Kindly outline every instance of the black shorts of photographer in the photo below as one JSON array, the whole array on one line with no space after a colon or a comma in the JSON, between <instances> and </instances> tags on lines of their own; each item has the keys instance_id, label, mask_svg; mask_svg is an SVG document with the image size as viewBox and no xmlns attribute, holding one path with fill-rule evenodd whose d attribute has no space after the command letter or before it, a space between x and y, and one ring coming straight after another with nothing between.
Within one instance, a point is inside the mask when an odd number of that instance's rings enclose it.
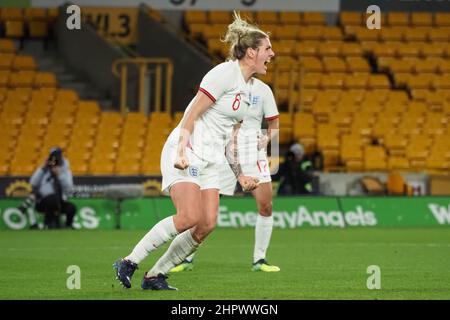
<instances>
[{"instance_id":1,"label":"black shorts of photographer","mask_svg":"<svg viewBox=\"0 0 450 320\"><path fill-rule=\"evenodd\" d=\"M66 214L65 225L66 228L73 228L72 225L74 217L76 213L76 208L74 204L70 202L62 200L60 198L57 194L53 194L45 197L36 203L35 207L36 211L45 214L44 221L44 227L50 229L60 228L61 219L61 215Z\"/></svg>"}]
</instances>

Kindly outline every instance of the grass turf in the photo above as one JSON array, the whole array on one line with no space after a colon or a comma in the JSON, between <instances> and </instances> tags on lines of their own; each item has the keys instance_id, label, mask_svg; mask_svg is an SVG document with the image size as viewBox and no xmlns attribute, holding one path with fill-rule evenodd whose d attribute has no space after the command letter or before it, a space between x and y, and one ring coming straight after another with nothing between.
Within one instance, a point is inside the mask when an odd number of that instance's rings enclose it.
<instances>
[{"instance_id":1,"label":"grass turf","mask_svg":"<svg viewBox=\"0 0 450 320\"><path fill-rule=\"evenodd\" d=\"M133 278L133 287L128 290L122 288L115 279L112 264L117 258L128 254L144 234L144 230L130 231L0 231L0 299L225 299L272 299L276 300L319 299L450 299L450 233L448 228L406 229L356 229L274 230L268 254L269 262L281 266L281 272L269 274L250 271L254 237L254 230L247 229L216 229L198 251L193 271L171 275L168 283L179 288L178 292L165 292L145 291L140 288L140 282L144 273L166 249L167 245L157 251L143 262ZM378 265L381 269L381 290L369 290L366 286L368 265ZM66 286L67 278L71 275L66 272L68 265L78 265L81 270L81 289L69 290Z\"/></svg>"}]
</instances>

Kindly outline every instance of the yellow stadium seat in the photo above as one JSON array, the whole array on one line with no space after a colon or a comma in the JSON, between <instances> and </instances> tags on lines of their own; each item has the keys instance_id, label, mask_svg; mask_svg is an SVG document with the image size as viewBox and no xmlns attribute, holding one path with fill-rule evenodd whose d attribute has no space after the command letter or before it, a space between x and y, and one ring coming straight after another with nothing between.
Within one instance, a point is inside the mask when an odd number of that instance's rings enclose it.
<instances>
[{"instance_id":1,"label":"yellow stadium seat","mask_svg":"<svg viewBox=\"0 0 450 320\"><path fill-rule=\"evenodd\" d=\"M186 24L199 23L203 23L203 24L208 22L207 12L205 11L185 11L184 15L184 19L186 23Z\"/></svg>"},{"instance_id":2,"label":"yellow stadium seat","mask_svg":"<svg viewBox=\"0 0 450 320\"><path fill-rule=\"evenodd\" d=\"M450 162L444 157L440 155L434 155L432 154L427 158L426 163L426 168L429 169L437 171L442 171L442 173L447 172L450 167Z\"/></svg>"},{"instance_id":3,"label":"yellow stadium seat","mask_svg":"<svg viewBox=\"0 0 450 320\"><path fill-rule=\"evenodd\" d=\"M321 60L323 61L323 65L325 70L330 73L335 72L346 72L347 70L347 66L344 60L340 58L336 57L325 57Z\"/></svg>"},{"instance_id":4,"label":"yellow stadium seat","mask_svg":"<svg viewBox=\"0 0 450 320\"><path fill-rule=\"evenodd\" d=\"M323 14L319 12L304 12L302 15L302 19L304 24L308 26L313 25L325 25L325 18Z\"/></svg>"},{"instance_id":5,"label":"yellow stadium seat","mask_svg":"<svg viewBox=\"0 0 450 320\"><path fill-rule=\"evenodd\" d=\"M400 44L396 49L396 54L400 57L404 57L402 58L409 57L415 57L419 56L420 50L419 52L419 47L413 43L409 43L405 44Z\"/></svg>"},{"instance_id":6,"label":"yellow stadium seat","mask_svg":"<svg viewBox=\"0 0 450 320\"><path fill-rule=\"evenodd\" d=\"M31 105L36 104L44 104L44 103L51 106L54 99L54 94L40 90L33 90L30 97L31 101ZM35 80L36 82L36 77Z\"/></svg>"},{"instance_id":7,"label":"yellow stadium seat","mask_svg":"<svg viewBox=\"0 0 450 320\"><path fill-rule=\"evenodd\" d=\"M376 29L368 29L365 27L359 27L355 28L355 36L357 40L361 42L368 41L378 41L380 37L381 31Z\"/></svg>"},{"instance_id":8,"label":"yellow stadium seat","mask_svg":"<svg viewBox=\"0 0 450 320\"><path fill-rule=\"evenodd\" d=\"M310 56L314 56L318 55L318 48L319 42L317 41L301 41L303 42L298 42L295 44L294 51L296 55L301 57Z\"/></svg>"},{"instance_id":9,"label":"yellow stadium seat","mask_svg":"<svg viewBox=\"0 0 450 320\"><path fill-rule=\"evenodd\" d=\"M112 175L114 172L114 163L111 161L108 162L103 160L104 161L99 162L97 161L93 161L96 159L92 159L90 164L89 166L89 170L88 172L93 175Z\"/></svg>"},{"instance_id":10,"label":"yellow stadium seat","mask_svg":"<svg viewBox=\"0 0 450 320\"><path fill-rule=\"evenodd\" d=\"M10 71L11 68L12 70L13 61L15 56L11 53L0 53L0 70L3 71Z\"/></svg>"},{"instance_id":11,"label":"yellow stadium seat","mask_svg":"<svg viewBox=\"0 0 450 320\"><path fill-rule=\"evenodd\" d=\"M14 57L12 68L16 70L36 70L36 64L32 56L24 55L18 55Z\"/></svg>"},{"instance_id":12,"label":"yellow stadium seat","mask_svg":"<svg viewBox=\"0 0 450 320\"><path fill-rule=\"evenodd\" d=\"M420 59L415 61L414 65L414 69L416 73L420 74L425 73L434 73L438 70L439 60L429 59L424 60Z\"/></svg>"},{"instance_id":13,"label":"yellow stadium seat","mask_svg":"<svg viewBox=\"0 0 450 320\"><path fill-rule=\"evenodd\" d=\"M31 8L25 8L23 14L25 21L41 20L43 21L47 19L47 14L46 9L42 8L37 8L33 7Z\"/></svg>"},{"instance_id":14,"label":"yellow stadium seat","mask_svg":"<svg viewBox=\"0 0 450 320\"><path fill-rule=\"evenodd\" d=\"M309 26L299 28L297 34L299 39L303 41L313 40L318 41L323 38L322 37L323 31L324 29L322 27L318 26L311 26L307 25Z\"/></svg>"},{"instance_id":15,"label":"yellow stadium seat","mask_svg":"<svg viewBox=\"0 0 450 320\"><path fill-rule=\"evenodd\" d=\"M341 56L346 57L355 56L359 57L363 55L363 52L360 44L356 43L351 43L343 42L341 46L340 47L340 52Z\"/></svg>"},{"instance_id":16,"label":"yellow stadium seat","mask_svg":"<svg viewBox=\"0 0 450 320\"><path fill-rule=\"evenodd\" d=\"M136 161L117 161L115 167L115 174L122 175L136 175L140 173L140 164L135 162Z\"/></svg>"},{"instance_id":17,"label":"yellow stadium seat","mask_svg":"<svg viewBox=\"0 0 450 320\"><path fill-rule=\"evenodd\" d=\"M213 38L216 39L220 38L227 28L227 25L217 24L213 25L211 25L207 28L203 30L202 34L205 39L209 39Z\"/></svg>"},{"instance_id":18,"label":"yellow stadium seat","mask_svg":"<svg viewBox=\"0 0 450 320\"><path fill-rule=\"evenodd\" d=\"M24 37L25 33L25 26L23 21L21 21L9 20L5 22L5 27L6 31L5 32L6 37L13 38L20 38Z\"/></svg>"},{"instance_id":19,"label":"yellow stadium seat","mask_svg":"<svg viewBox=\"0 0 450 320\"><path fill-rule=\"evenodd\" d=\"M426 41L428 37L428 30L427 28L419 27L417 28L408 28L408 31L404 33L404 39L409 42L411 42Z\"/></svg>"},{"instance_id":20,"label":"yellow stadium seat","mask_svg":"<svg viewBox=\"0 0 450 320\"><path fill-rule=\"evenodd\" d=\"M388 12L386 17L387 23L391 26L408 26L410 22L409 21L409 14L404 12Z\"/></svg>"},{"instance_id":21,"label":"yellow stadium seat","mask_svg":"<svg viewBox=\"0 0 450 320\"><path fill-rule=\"evenodd\" d=\"M426 44L421 44L420 49L420 55L426 58L440 58L445 56L445 50L443 46L438 46L432 43L424 43Z\"/></svg>"},{"instance_id":22,"label":"yellow stadium seat","mask_svg":"<svg viewBox=\"0 0 450 320\"><path fill-rule=\"evenodd\" d=\"M386 153L383 147L379 146L365 146L364 151L364 169L369 171L373 171L386 170L387 166L386 155Z\"/></svg>"},{"instance_id":23,"label":"yellow stadium seat","mask_svg":"<svg viewBox=\"0 0 450 320\"><path fill-rule=\"evenodd\" d=\"M1 21L12 20L16 20L20 21L24 20L24 11L22 8L14 7L4 7L0 12L0 19Z\"/></svg>"},{"instance_id":24,"label":"yellow stadium seat","mask_svg":"<svg viewBox=\"0 0 450 320\"><path fill-rule=\"evenodd\" d=\"M348 12L342 11L341 13L340 11L339 18L340 23L342 26L353 25L358 26L362 25L363 19L363 15L358 12Z\"/></svg>"},{"instance_id":25,"label":"yellow stadium seat","mask_svg":"<svg viewBox=\"0 0 450 320\"><path fill-rule=\"evenodd\" d=\"M141 173L147 175L161 175L161 172L160 165L158 164L147 162L143 160L141 168Z\"/></svg>"},{"instance_id":26,"label":"yellow stadium seat","mask_svg":"<svg viewBox=\"0 0 450 320\"><path fill-rule=\"evenodd\" d=\"M380 38L381 40L385 42L396 41L401 41L403 40L403 36L406 30L404 27L385 27L381 29Z\"/></svg>"},{"instance_id":27,"label":"yellow stadium seat","mask_svg":"<svg viewBox=\"0 0 450 320\"><path fill-rule=\"evenodd\" d=\"M382 43L380 43L376 42L370 50L379 59L389 57L394 57L396 53L397 46L398 46L396 42Z\"/></svg>"},{"instance_id":28,"label":"yellow stadium seat","mask_svg":"<svg viewBox=\"0 0 450 320\"><path fill-rule=\"evenodd\" d=\"M256 14L256 22L260 24L279 24L277 12L273 11L257 11Z\"/></svg>"},{"instance_id":29,"label":"yellow stadium seat","mask_svg":"<svg viewBox=\"0 0 450 320\"><path fill-rule=\"evenodd\" d=\"M27 103L29 100L31 96L32 90L32 88L24 87L21 87L17 88L8 90L6 98L6 100L12 100L21 101L25 103Z\"/></svg>"},{"instance_id":30,"label":"yellow stadium seat","mask_svg":"<svg viewBox=\"0 0 450 320\"><path fill-rule=\"evenodd\" d=\"M407 86L412 89L427 89L431 88L433 80L435 76L434 74L421 74L420 77L409 77L407 80Z\"/></svg>"},{"instance_id":31,"label":"yellow stadium seat","mask_svg":"<svg viewBox=\"0 0 450 320\"><path fill-rule=\"evenodd\" d=\"M317 48L318 50L319 55L323 57L332 56L338 56L340 53L342 42L338 41L327 41L319 44Z\"/></svg>"},{"instance_id":32,"label":"yellow stadium seat","mask_svg":"<svg viewBox=\"0 0 450 320\"><path fill-rule=\"evenodd\" d=\"M367 87L369 78L369 74L367 73L358 73L356 74L352 74L346 75L345 80L345 87L348 89L363 89Z\"/></svg>"},{"instance_id":33,"label":"yellow stadium seat","mask_svg":"<svg viewBox=\"0 0 450 320\"><path fill-rule=\"evenodd\" d=\"M344 147L342 145L340 152L341 161L343 162L348 172L356 172L363 171L363 153L361 148L356 147L352 146L348 146Z\"/></svg>"},{"instance_id":34,"label":"yellow stadium seat","mask_svg":"<svg viewBox=\"0 0 450 320\"><path fill-rule=\"evenodd\" d=\"M62 101L66 103L74 103L78 101L79 100L78 95L74 90L68 89L59 89L56 94L55 100L58 101Z\"/></svg>"},{"instance_id":35,"label":"yellow stadium seat","mask_svg":"<svg viewBox=\"0 0 450 320\"><path fill-rule=\"evenodd\" d=\"M228 11L221 11L213 10L208 13L208 19L209 23L213 24L217 23L222 24L227 24L231 22L231 13Z\"/></svg>"},{"instance_id":36,"label":"yellow stadium seat","mask_svg":"<svg viewBox=\"0 0 450 320\"><path fill-rule=\"evenodd\" d=\"M429 155L428 146L430 142L428 140L424 139L425 140L411 140L409 144L406 149L406 156L409 160L411 168L417 169L424 168L426 159Z\"/></svg>"},{"instance_id":37,"label":"yellow stadium seat","mask_svg":"<svg viewBox=\"0 0 450 320\"><path fill-rule=\"evenodd\" d=\"M282 40L296 40L299 29L299 26L295 25L287 25L283 26L280 26L276 29L275 34L275 38ZM275 48L275 50L277 49L279 48ZM270 37L273 38L273 36Z\"/></svg>"},{"instance_id":38,"label":"yellow stadium seat","mask_svg":"<svg viewBox=\"0 0 450 320\"><path fill-rule=\"evenodd\" d=\"M435 18L434 22L435 26L442 27L446 27L450 26L450 13L438 12L439 13L435 13Z\"/></svg>"},{"instance_id":39,"label":"yellow stadium seat","mask_svg":"<svg viewBox=\"0 0 450 320\"><path fill-rule=\"evenodd\" d=\"M372 70L367 60L361 57L347 57L346 60L347 68L350 72L354 73L359 72L368 73Z\"/></svg>"},{"instance_id":40,"label":"yellow stadium seat","mask_svg":"<svg viewBox=\"0 0 450 320\"><path fill-rule=\"evenodd\" d=\"M328 41L341 41L343 38L343 34L341 29L337 27L326 27L323 29L322 36L323 40Z\"/></svg>"},{"instance_id":41,"label":"yellow stadium seat","mask_svg":"<svg viewBox=\"0 0 450 320\"><path fill-rule=\"evenodd\" d=\"M57 86L57 82L56 78L54 74L49 72L37 72L34 80L34 84L37 88L44 87L55 87Z\"/></svg>"},{"instance_id":42,"label":"yellow stadium seat","mask_svg":"<svg viewBox=\"0 0 450 320\"><path fill-rule=\"evenodd\" d=\"M302 67L305 72L322 72L323 70L322 60L317 58L318 57L304 57L300 59L300 62Z\"/></svg>"},{"instance_id":43,"label":"yellow stadium seat","mask_svg":"<svg viewBox=\"0 0 450 320\"><path fill-rule=\"evenodd\" d=\"M72 170L73 175L78 176L80 176L87 175L89 167L87 163L74 163L68 158L70 162L71 172Z\"/></svg>"},{"instance_id":44,"label":"yellow stadium seat","mask_svg":"<svg viewBox=\"0 0 450 320\"><path fill-rule=\"evenodd\" d=\"M170 113L164 112L152 112L150 116L150 121L151 125L159 125L163 124L165 126L170 126L172 123L172 118Z\"/></svg>"},{"instance_id":45,"label":"yellow stadium seat","mask_svg":"<svg viewBox=\"0 0 450 320\"><path fill-rule=\"evenodd\" d=\"M344 74L336 73L332 73L322 77L321 82L321 86L325 89L342 89L344 85L344 78L345 78Z\"/></svg>"},{"instance_id":46,"label":"yellow stadium seat","mask_svg":"<svg viewBox=\"0 0 450 320\"><path fill-rule=\"evenodd\" d=\"M294 125L298 125L300 128L303 124L304 125L314 126L314 118L312 114L311 113L303 112L296 112L294 115Z\"/></svg>"},{"instance_id":47,"label":"yellow stadium seat","mask_svg":"<svg viewBox=\"0 0 450 320\"><path fill-rule=\"evenodd\" d=\"M283 56L295 55L295 50L294 52L296 41L294 40L282 40L277 43L279 44L273 44L275 49L276 50L278 55Z\"/></svg>"},{"instance_id":48,"label":"yellow stadium seat","mask_svg":"<svg viewBox=\"0 0 450 320\"><path fill-rule=\"evenodd\" d=\"M390 59L392 60L388 60L388 68L391 72L396 73L413 73L414 69L414 64L413 60L399 59Z\"/></svg>"},{"instance_id":49,"label":"yellow stadium seat","mask_svg":"<svg viewBox=\"0 0 450 320\"><path fill-rule=\"evenodd\" d=\"M35 71L20 71L15 73L11 73L9 83L10 87L14 88L19 87L32 87L33 85L36 74Z\"/></svg>"},{"instance_id":50,"label":"yellow stadium seat","mask_svg":"<svg viewBox=\"0 0 450 320\"><path fill-rule=\"evenodd\" d=\"M414 26L432 26L433 22L433 17L431 13L427 12L412 12L411 15L411 24Z\"/></svg>"},{"instance_id":51,"label":"yellow stadium seat","mask_svg":"<svg viewBox=\"0 0 450 320\"><path fill-rule=\"evenodd\" d=\"M409 162L407 158L403 157L392 156L388 158L388 162L387 167L388 169L393 170L407 171L409 168Z\"/></svg>"},{"instance_id":52,"label":"yellow stadium seat","mask_svg":"<svg viewBox=\"0 0 450 320\"><path fill-rule=\"evenodd\" d=\"M370 89L386 89L390 88L390 84L388 79L386 75L380 75L371 75L369 78L369 82L368 84Z\"/></svg>"},{"instance_id":53,"label":"yellow stadium seat","mask_svg":"<svg viewBox=\"0 0 450 320\"><path fill-rule=\"evenodd\" d=\"M317 89L320 87L320 83L322 78L322 74L320 73L307 73L303 75L302 82L302 87L305 88L312 88Z\"/></svg>"},{"instance_id":54,"label":"yellow stadium seat","mask_svg":"<svg viewBox=\"0 0 450 320\"><path fill-rule=\"evenodd\" d=\"M11 164L9 168L9 175L14 176L29 176L33 173L36 168L34 163L20 162L11 162Z\"/></svg>"},{"instance_id":55,"label":"yellow stadium seat","mask_svg":"<svg viewBox=\"0 0 450 320\"><path fill-rule=\"evenodd\" d=\"M88 100L81 100L83 101L79 101L77 110L78 114L84 114L95 115L99 113L100 111L100 107L97 101L93 100L92 101Z\"/></svg>"},{"instance_id":56,"label":"yellow stadium seat","mask_svg":"<svg viewBox=\"0 0 450 320\"><path fill-rule=\"evenodd\" d=\"M279 12L279 22L284 25L300 25L301 23L301 15L297 12Z\"/></svg>"},{"instance_id":57,"label":"yellow stadium seat","mask_svg":"<svg viewBox=\"0 0 450 320\"><path fill-rule=\"evenodd\" d=\"M432 80L432 87L437 90L448 89L446 90L450 89L450 75L444 75L440 76L434 76L434 78Z\"/></svg>"},{"instance_id":58,"label":"yellow stadium seat","mask_svg":"<svg viewBox=\"0 0 450 320\"><path fill-rule=\"evenodd\" d=\"M208 28L209 25L208 24L198 23L193 23L189 25L189 31L192 37L196 38L200 38L202 37L202 33L204 29Z\"/></svg>"},{"instance_id":59,"label":"yellow stadium seat","mask_svg":"<svg viewBox=\"0 0 450 320\"><path fill-rule=\"evenodd\" d=\"M449 39L449 33L446 29L442 28L434 28L428 31L428 37L431 42L447 42Z\"/></svg>"},{"instance_id":60,"label":"yellow stadium seat","mask_svg":"<svg viewBox=\"0 0 450 320\"><path fill-rule=\"evenodd\" d=\"M13 54L16 52L16 48L13 41L9 39L0 39L0 53L4 53Z\"/></svg>"},{"instance_id":61,"label":"yellow stadium seat","mask_svg":"<svg viewBox=\"0 0 450 320\"><path fill-rule=\"evenodd\" d=\"M11 73L8 71L0 71L0 87L5 87L9 85L10 81Z\"/></svg>"},{"instance_id":62,"label":"yellow stadium seat","mask_svg":"<svg viewBox=\"0 0 450 320\"><path fill-rule=\"evenodd\" d=\"M386 136L384 140L384 144L387 149L388 150L390 155L399 156L401 156L405 154L405 149L407 145L408 141L407 137L406 136L398 135L395 135L391 136Z\"/></svg>"}]
</instances>

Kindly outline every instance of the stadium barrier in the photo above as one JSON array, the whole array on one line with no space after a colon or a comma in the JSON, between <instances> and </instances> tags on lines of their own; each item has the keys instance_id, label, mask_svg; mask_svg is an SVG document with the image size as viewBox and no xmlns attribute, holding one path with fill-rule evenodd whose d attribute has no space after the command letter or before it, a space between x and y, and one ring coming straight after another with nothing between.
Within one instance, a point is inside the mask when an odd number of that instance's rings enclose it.
<instances>
[{"instance_id":1,"label":"stadium barrier","mask_svg":"<svg viewBox=\"0 0 450 320\"><path fill-rule=\"evenodd\" d=\"M394 227L450 227L450 197L416 197L412 198L404 197L278 197L273 200L274 213L274 227L279 228L309 228ZM148 229L161 219L176 212L169 197L165 197L126 200L122 201L120 216L116 215L116 201L106 199L71 199L77 206L77 213L74 225L76 229L115 229L119 222L122 229ZM257 215L254 199L249 197L242 198L225 198L221 199L218 221L218 227L254 227ZM21 199L0 199L0 230L10 229L17 230L28 229L29 226L37 221L42 223L42 215L36 213L30 208L25 216L17 208L21 203Z\"/></svg>"}]
</instances>

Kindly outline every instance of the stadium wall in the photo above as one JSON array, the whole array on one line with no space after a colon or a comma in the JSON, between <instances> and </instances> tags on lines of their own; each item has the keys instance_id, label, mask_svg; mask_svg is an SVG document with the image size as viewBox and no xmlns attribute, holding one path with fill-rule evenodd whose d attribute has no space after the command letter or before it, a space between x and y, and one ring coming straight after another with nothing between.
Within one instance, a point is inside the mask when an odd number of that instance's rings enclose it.
<instances>
[{"instance_id":1,"label":"stadium wall","mask_svg":"<svg viewBox=\"0 0 450 320\"><path fill-rule=\"evenodd\" d=\"M340 0L340 11L365 11L371 5L378 5L382 12L398 11L405 12L446 12L450 11L450 2L447 1L437 0L369 0Z\"/></svg>"},{"instance_id":2,"label":"stadium wall","mask_svg":"<svg viewBox=\"0 0 450 320\"><path fill-rule=\"evenodd\" d=\"M137 51L141 56L150 57L168 57L173 61L174 69L172 88L173 92L172 97L173 110L178 111L183 111L196 92L203 76L212 68L212 61L206 56L202 54L191 44L182 38L178 30L174 30L168 24L155 21L141 8L138 18L138 34ZM152 32L147 31L152 30Z\"/></svg>"},{"instance_id":3,"label":"stadium wall","mask_svg":"<svg viewBox=\"0 0 450 320\"><path fill-rule=\"evenodd\" d=\"M416 197L412 198L404 197L278 197L273 200L274 213L274 228L347 228L362 227L366 228L387 227L450 227L450 197ZM120 202L104 199L72 199L77 207L77 214L74 225L77 229L148 229L165 217L175 212L170 198L166 197L129 200ZM238 228L243 227L254 227L257 215L254 199L249 197L239 198L230 198L226 197L221 200L218 219L218 227ZM35 213L31 208L24 216L17 208L22 200L2 199L0 203L0 230L10 229L17 230L23 230L37 221L42 223L42 215Z\"/></svg>"},{"instance_id":4,"label":"stadium wall","mask_svg":"<svg viewBox=\"0 0 450 320\"><path fill-rule=\"evenodd\" d=\"M81 30L69 30L66 26L66 6L60 7L57 27L58 51L70 67L84 77L86 77L99 89L109 94L116 105L118 105L120 91L119 78L112 74L112 65L115 60L128 57L119 48L110 43L100 36L94 28L84 21L82 21ZM137 82L131 79L136 77L137 71L130 68L129 73L129 89L128 99L129 105L135 105Z\"/></svg>"}]
</instances>

